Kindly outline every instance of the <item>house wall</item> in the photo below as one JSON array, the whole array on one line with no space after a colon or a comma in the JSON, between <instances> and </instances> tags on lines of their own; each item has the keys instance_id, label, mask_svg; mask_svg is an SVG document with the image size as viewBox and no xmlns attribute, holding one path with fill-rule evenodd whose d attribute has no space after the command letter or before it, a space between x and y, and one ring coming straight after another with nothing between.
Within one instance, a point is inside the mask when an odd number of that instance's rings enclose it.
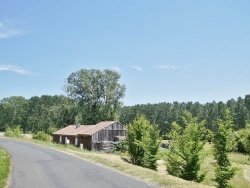
<instances>
[{"instance_id":1,"label":"house wall","mask_svg":"<svg viewBox=\"0 0 250 188\"><path fill-rule=\"evenodd\" d=\"M91 150L92 149L91 146L91 136L86 135L83 135L79 136L79 139L78 146L80 146L80 144L83 144L83 148L86 149Z\"/></svg>"},{"instance_id":2,"label":"house wall","mask_svg":"<svg viewBox=\"0 0 250 188\"><path fill-rule=\"evenodd\" d=\"M69 139L69 144L74 145L75 143L75 137L73 136L62 135L53 135L53 141L57 143L60 143L60 136L61 136L61 140L62 138L61 143L62 144L66 144L65 140L67 136L68 141Z\"/></svg>"},{"instance_id":3,"label":"house wall","mask_svg":"<svg viewBox=\"0 0 250 188\"><path fill-rule=\"evenodd\" d=\"M91 149L94 150L98 150L100 149L99 144L100 142L107 141L115 141L115 136L125 136L125 126L119 123L120 122L115 122L117 123L112 124L109 126L99 131L92 135L91 145Z\"/></svg>"}]
</instances>

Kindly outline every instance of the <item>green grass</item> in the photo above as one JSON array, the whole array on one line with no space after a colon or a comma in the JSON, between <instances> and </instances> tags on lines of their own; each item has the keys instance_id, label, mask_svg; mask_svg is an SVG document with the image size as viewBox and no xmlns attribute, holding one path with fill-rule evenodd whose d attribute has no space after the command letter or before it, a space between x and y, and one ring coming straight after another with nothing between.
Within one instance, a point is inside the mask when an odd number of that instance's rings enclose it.
<instances>
[{"instance_id":1,"label":"green grass","mask_svg":"<svg viewBox=\"0 0 250 188\"><path fill-rule=\"evenodd\" d=\"M250 188L250 161L248 160L249 156L239 153L238 153L233 152L229 154L229 159L232 165L238 169L235 176L229 181L229 184L233 187L246 188ZM205 152L204 161L201 167L201 172L206 172L206 174L205 178L201 184L211 186L215 186L216 184L213 180L215 177L214 172L215 168L214 166L215 162L212 151L212 144L207 143L205 146ZM167 152L167 150L160 150L159 155L162 159Z\"/></svg>"},{"instance_id":2,"label":"green grass","mask_svg":"<svg viewBox=\"0 0 250 188\"><path fill-rule=\"evenodd\" d=\"M229 159L232 165L233 166L237 168L236 174L229 182L229 184L233 187L246 188L250 188L250 161L248 160L248 156L243 154L233 152L229 154ZM214 173L215 168L214 167L214 163L215 163L212 152L212 145L210 144L206 144L205 146L206 154L201 169L203 172L207 172L206 176L202 184L213 186L217 185L214 183L213 179L215 178Z\"/></svg>"},{"instance_id":3,"label":"green grass","mask_svg":"<svg viewBox=\"0 0 250 188\"><path fill-rule=\"evenodd\" d=\"M10 173L11 165L11 160L10 156L4 149L0 147L0 187L2 188L6 186L7 184Z\"/></svg>"}]
</instances>

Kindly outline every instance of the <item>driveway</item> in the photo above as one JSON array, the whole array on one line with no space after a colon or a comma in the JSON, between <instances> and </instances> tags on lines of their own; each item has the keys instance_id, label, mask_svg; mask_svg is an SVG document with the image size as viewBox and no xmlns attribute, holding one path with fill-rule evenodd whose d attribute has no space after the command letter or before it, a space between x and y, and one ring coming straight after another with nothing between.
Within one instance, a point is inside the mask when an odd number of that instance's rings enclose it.
<instances>
[{"instance_id":1,"label":"driveway","mask_svg":"<svg viewBox=\"0 0 250 188\"><path fill-rule=\"evenodd\" d=\"M8 151L12 155L13 167L9 187L13 188L77 188L83 187L85 188L152 188L154 186L128 176L111 169L106 168L87 161L61 152L51 149L33 144L2 138L0 138L0 145Z\"/></svg>"}]
</instances>

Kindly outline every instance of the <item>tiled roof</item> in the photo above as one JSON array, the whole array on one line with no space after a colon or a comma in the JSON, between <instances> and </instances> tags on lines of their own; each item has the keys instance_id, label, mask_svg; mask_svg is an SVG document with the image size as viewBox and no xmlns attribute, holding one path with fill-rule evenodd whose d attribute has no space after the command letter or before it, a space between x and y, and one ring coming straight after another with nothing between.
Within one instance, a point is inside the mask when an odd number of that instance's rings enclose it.
<instances>
[{"instance_id":1,"label":"tiled roof","mask_svg":"<svg viewBox=\"0 0 250 188\"><path fill-rule=\"evenodd\" d=\"M104 121L106 122L101 122L93 126L92 126L85 130L78 133L80 135L92 135L97 132L109 126L110 125L111 125L117 121Z\"/></svg>"},{"instance_id":2,"label":"tiled roof","mask_svg":"<svg viewBox=\"0 0 250 188\"><path fill-rule=\"evenodd\" d=\"M92 135L97 132L103 129L116 122L117 121L104 121L106 122L101 122L95 125L81 125L78 127L75 125L70 125L57 131L52 134L54 135L65 135L69 136L86 135Z\"/></svg>"},{"instance_id":3,"label":"tiled roof","mask_svg":"<svg viewBox=\"0 0 250 188\"><path fill-rule=\"evenodd\" d=\"M89 128L90 127L92 126L86 125L80 125L79 127L76 125L70 125L53 133L53 135L63 135L74 136L78 135L78 133L83 131Z\"/></svg>"}]
</instances>

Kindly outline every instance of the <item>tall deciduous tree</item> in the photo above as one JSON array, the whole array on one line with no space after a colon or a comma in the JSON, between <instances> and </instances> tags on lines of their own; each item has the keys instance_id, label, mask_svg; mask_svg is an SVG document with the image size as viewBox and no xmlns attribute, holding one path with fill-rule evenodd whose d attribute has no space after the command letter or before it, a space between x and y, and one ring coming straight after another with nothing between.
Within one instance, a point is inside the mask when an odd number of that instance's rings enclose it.
<instances>
[{"instance_id":1,"label":"tall deciduous tree","mask_svg":"<svg viewBox=\"0 0 250 188\"><path fill-rule=\"evenodd\" d=\"M0 101L1 106L0 109L0 121L1 127L0 125L0 130L3 130L8 127L14 128L18 125L21 125L21 128L24 128L26 124L26 111L28 102L24 97L18 96L12 96L14 97L4 98L1 100Z\"/></svg>"},{"instance_id":2,"label":"tall deciduous tree","mask_svg":"<svg viewBox=\"0 0 250 188\"><path fill-rule=\"evenodd\" d=\"M82 69L78 71L71 74L67 79L64 87L69 96L78 101L80 111L78 112L82 115L80 119L78 115L79 123L91 124L95 124L99 121L106 120L114 120L116 117L116 111L121 105L120 99L124 98L125 90L125 85L120 85L118 82L120 78L120 74L116 72L109 70L104 70L102 71L93 69L89 70L85 69Z\"/></svg>"},{"instance_id":3,"label":"tall deciduous tree","mask_svg":"<svg viewBox=\"0 0 250 188\"><path fill-rule=\"evenodd\" d=\"M233 148L234 147L232 139L232 135L233 121L228 108L225 115L225 119L219 119L218 122L218 130L215 135L213 140L214 146L214 157L216 161L215 166L215 180L217 183L217 187L220 188L225 188L230 187L227 182L234 176L236 169L231 167L231 164L228 158L228 154Z\"/></svg>"}]
</instances>

